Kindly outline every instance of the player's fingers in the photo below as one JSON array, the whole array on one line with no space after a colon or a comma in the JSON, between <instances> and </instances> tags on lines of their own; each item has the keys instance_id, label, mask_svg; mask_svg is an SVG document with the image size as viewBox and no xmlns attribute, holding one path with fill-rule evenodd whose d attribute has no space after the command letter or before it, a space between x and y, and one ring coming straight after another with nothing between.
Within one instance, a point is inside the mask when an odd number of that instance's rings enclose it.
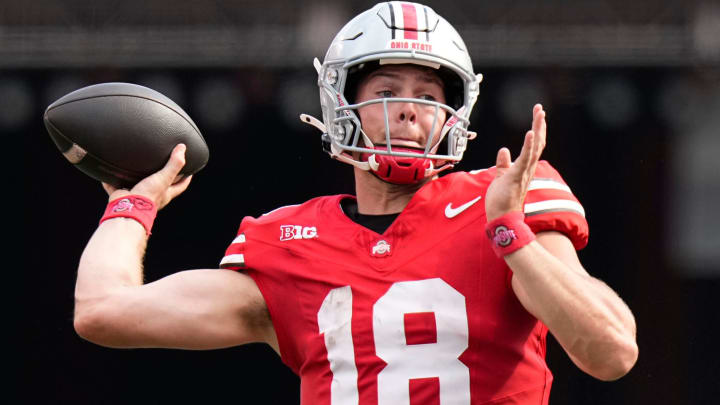
<instances>
[{"instance_id":1,"label":"player's fingers","mask_svg":"<svg viewBox=\"0 0 720 405\"><path fill-rule=\"evenodd\" d=\"M502 147L498 152L496 159L496 176L502 175L512 164L510 152L508 148Z\"/></svg>"},{"instance_id":2,"label":"player's fingers","mask_svg":"<svg viewBox=\"0 0 720 405\"><path fill-rule=\"evenodd\" d=\"M187 176L181 180L169 186L156 200L156 205L158 210L163 208L171 201L186 190L188 187L193 176Z\"/></svg>"},{"instance_id":3,"label":"player's fingers","mask_svg":"<svg viewBox=\"0 0 720 405\"><path fill-rule=\"evenodd\" d=\"M533 106L533 116L535 116L538 112L543 110L543 108L542 104L538 103Z\"/></svg>"},{"instance_id":4,"label":"player's fingers","mask_svg":"<svg viewBox=\"0 0 720 405\"><path fill-rule=\"evenodd\" d=\"M186 177L186 175L181 173L179 173L174 179L172 182L173 185L178 183Z\"/></svg>"},{"instance_id":5,"label":"player's fingers","mask_svg":"<svg viewBox=\"0 0 720 405\"><path fill-rule=\"evenodd\" d=\"M125 196L131 194L129 190L124 188L118 188L107 183L101 182L102 186L109 196L108 201L112 201Z\"/></svg>"},{"instance_id":6,"label":"player's fingers","mask_svg":"<svg viewBox=\"0 0 720 405\"><path fill-rule=\"evenodd\" d=\"M173 150L170 157L168 161L161 171L163 178L167 180L168 185L173 183L177 179L178 175L185 164L185 156L186 146L183 144L178 144Z\"/></svg>"},{"instance_id":7,"label":"player's fingers","mask_svg":"<svg viewBox=\"0 0 720 405\"><path fill-rule=\"evenodd\" d=\"M528 159L524 168L524 183L526 187L534 176L537 165L546 143L546 136L547 126L545 118L546 117L546 113L540 104L536 104L533 110L533 119L532 130L528 132L528 136L531 132L533 136L533 141L532 151L528 157Z\"/></svg>"},{"instance_id":8,"label":"player's fingers","mask_svg":"<svg viewBox=\"0 0 720 405\"><path fill-rule=\"evenodd\" d=\"M172 185L168 190L170 199L174 199L176 197L187 189L192 179L192 175L184 178L178 182Z\"/></svg>"},{"instance_id":9,"label":"player's fingers","mask_svg":"<svg viewBox=\"0 0 720 405\"><path fill-rule=\"evenodd\" d=\"M107 183L101 182L103 188L109 196L110 195L115 191L118 189L117 188Z\"/></svg>"},{"instance_id":10,"label":"player's fingers","mask_svg":"<svg viewBox=\"0 0 720 405\"><path fill-rule=\"evenodd\" d=\"M546 112L539 108L534 116L533 123L533 129L532 129L536 136L536 140L534 150L533 149L534 155L538 155L538 158L545 146L546 140Z\"/></svg>"},{"instance_id":11,"label":"player's fingers","mask_svg":"<svg viewBox=\"0 0 720 405\"><path fill-rule=\"evenodd\" d=\"M531 130L526 132L523 145L520 154L514 163L518 166L518 170L524 171L530 166L534 151L535 141L535 137L534 132Z\"/></svg>"}]
</instances>

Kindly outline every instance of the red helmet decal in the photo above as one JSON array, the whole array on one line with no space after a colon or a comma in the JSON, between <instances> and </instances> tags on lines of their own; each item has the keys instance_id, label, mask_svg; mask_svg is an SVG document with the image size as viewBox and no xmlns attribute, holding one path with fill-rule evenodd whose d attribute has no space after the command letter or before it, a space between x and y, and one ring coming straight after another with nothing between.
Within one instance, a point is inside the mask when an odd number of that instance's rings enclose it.
<instances>
[{"instance_id":1,"label":"red helmet decal","mask_svg":"<svg viewBox=\"0 0 720 405\"><path fill-rule=\"evenodd\" d=\"M404 23L404 39L418 39L417 31L418 27L418 22L416 10L414 4L403 3L401 4Z\"/></svg>"}]
</instances>

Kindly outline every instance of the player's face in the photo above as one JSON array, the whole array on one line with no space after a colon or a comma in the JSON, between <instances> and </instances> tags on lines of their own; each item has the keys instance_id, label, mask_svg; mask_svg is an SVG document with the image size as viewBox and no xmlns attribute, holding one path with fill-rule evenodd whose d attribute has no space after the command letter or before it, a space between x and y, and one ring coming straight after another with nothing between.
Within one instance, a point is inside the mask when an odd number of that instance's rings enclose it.
<instances>
[{"instance_id":1,"label":"player's face","mask_svg":"<svg viewBox=\"0 0 720 405\"><path fill-rule=\"evenodd\" d=\"M437 75L429 68L413 65L386 65L373 72L359 84L356 102L360 102L387 97L408 98L416 98L445 103L443 83ZM388 107L388 124L390 128L391 145L415 148L424 148L429 137L432 128L436 110L434 106L403 102L389 102ZM376 145L386 145L385 124L385 117L382 102L363 107L358 110L363 129L372 142ZM438 115L433 138L433 144L437 144L446 115L445 109L438 109Z\"/></svg>"}]
</instances>

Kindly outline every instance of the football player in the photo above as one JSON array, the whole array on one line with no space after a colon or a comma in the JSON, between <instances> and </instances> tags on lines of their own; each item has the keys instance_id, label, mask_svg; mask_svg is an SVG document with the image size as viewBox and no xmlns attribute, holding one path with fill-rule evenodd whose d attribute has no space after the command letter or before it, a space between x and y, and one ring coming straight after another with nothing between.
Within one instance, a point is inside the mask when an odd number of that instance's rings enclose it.
<instances>
[{"instance_id":1,"label":"football player","mask_svg":"<svg viewBox=\"0 0 720 405\"><path fill-rule=\"evenodd\" d=\"M127 191L103 185L110 195L109 207L81 257L77 282L75 328L82 337L103 346L211 349L256 342L267 342L301 379L302 404L547 404L552 378L545 361L545 340L548 329L580 369L601 380L616 380L632 369L638 355L634 317L622 300L605 284L587 273L575 252L587 244L588 230L584 209L557 171L548 162L539 160L546 141L546 113L540 104L532 109L532 123L514 163L507 148L498 151L494 168L439 174L459 162L473 133L467 128L482 76L475 74L463 40L446 20L420 3L384 2L355 17L334 38L322 63L316 60L323 120L303 115L302 120L320 129L325 151L333 158L354 166L356 194L319 197L299 205L282 207L257 218L245 217L217 269L182 271L143 286L142 260L155 212L187 188L191 179L173 182L184 163L184 145L177 146L165 167Z\"/></svg>"}]
</instances>

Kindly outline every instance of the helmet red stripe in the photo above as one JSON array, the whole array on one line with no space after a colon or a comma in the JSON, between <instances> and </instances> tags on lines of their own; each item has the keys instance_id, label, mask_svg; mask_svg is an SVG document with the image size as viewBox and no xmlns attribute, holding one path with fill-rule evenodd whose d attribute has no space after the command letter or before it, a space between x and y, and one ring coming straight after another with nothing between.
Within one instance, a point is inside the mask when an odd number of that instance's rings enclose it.
<instances>
[{"instance_id":1,"label":"helmet red stripe","mask_svg":"<svg viewBox=\"0 0 720 405\"><path fill-rule=\"evenodd\" d=\"M404 38L418 40L417 29L417 15L415 5L412 4L402 3L403 20Z\"/></svg>"}]
</instances>

